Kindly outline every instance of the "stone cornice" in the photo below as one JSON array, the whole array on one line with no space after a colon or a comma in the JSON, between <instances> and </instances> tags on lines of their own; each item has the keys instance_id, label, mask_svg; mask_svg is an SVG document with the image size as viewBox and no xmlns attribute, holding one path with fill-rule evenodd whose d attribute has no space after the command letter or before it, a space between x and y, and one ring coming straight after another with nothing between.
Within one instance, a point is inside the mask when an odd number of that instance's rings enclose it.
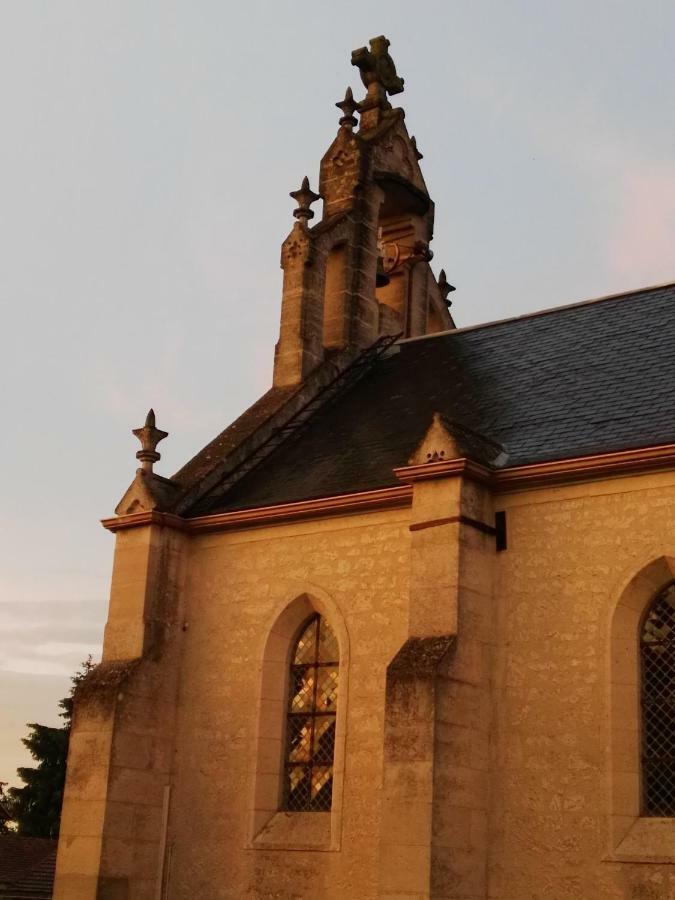
<instances>
[{"instance_id":1,"label":"stone cornice","mask_svg":"<svg viewBox=\"0 0 675 900\"><path fill-rule=\"evenodd\" d=\"M396 468L392 471L400 481L411 484L417 481L449 477L464 477L483 483L490 483L494 473L486 467L468 458L461 457L453 459L433 461L433 462Z\"/></svg>"},{"instance_id":2,"label":"stone cornice","mask_svg":"<svg viewBox=\"0 0 675 900\"><path fill-rule=\"evenodd\" d=\"M102 526L111 531L154 524L175 528L193 533L200 533L263 525L273 523L328 516L407 506L412 501L412 487L407 484L394 487L264 507L222 513L185 519L178 516L154 512L144 512L102 520Z\"/></svg>"},{"instance_id":3,"label":"stone cornice","mask_svg":"<svg viewBox=\"0 0 675 900\"><path fill-rule=\"evenodd\" d=\"M675 469L675 444L661 445L492 470L466 458L437 461L420 465L397 468L393 473L404 483L393 487L190 518L155 511L135 513L102 520L103 526L112 532L151 524L197 533L244 528L304 519L408 506L412 501L413 486L416 481L450 477L463 477L485 484L496 494L568 484L584 481L643 474L666 469Z\"/></svg>"},{"instance_id":4,"label":"stone cornice","mask_svg":"<svg viewBox=\"0 0 675 900\"><path fill-rule=\"evenodd\" d=\"M113 532L125 529L150 525L156 525L173 528L179 530L187 530L188 520L176 515L160 512L156 510L150 510L102 519L101 524L108 530Z\"/></svg>"},{"instance_id":5,"label":"stone cornice","mask_svg":"<svg viewBox=\"0 0 675 900\"><path fill-rule=\"evenodd\" d=\"M675 467L675 444L664 444L601 454L577 457L506 468L493 472L491 476L491 483L495 492L502 493L525 489L572 483L584 480L593 480L642 474Z\"/></svg>"}]
</instances>

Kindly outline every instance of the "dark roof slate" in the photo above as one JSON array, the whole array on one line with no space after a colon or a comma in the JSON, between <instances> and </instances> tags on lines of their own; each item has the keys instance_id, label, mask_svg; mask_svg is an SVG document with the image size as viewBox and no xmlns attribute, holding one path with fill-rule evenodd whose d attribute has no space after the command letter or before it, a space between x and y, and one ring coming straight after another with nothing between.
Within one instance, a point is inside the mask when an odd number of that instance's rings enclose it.
<instances>
[{"instance_id":1,"label":"dark roof slate","mask_svg":"<svg viewBox=\"0 0 675 900\"><path fill-rule=\"evenodd\" d=\"M48 839L28 837L12 834L0 835L0 898L34 900L49 900L52 896L57 848L57 841Z\"/></svg>"},{"instance_id":2,"label":"dark roof slate","mask_svg":"<svg viewBox=\"0 0 675 900\"><path fill-rule=\"evenodd\" d=\"M297 436L291 438L224 495L216 487L188 513L194 515L276 504L390 486L398 483L391 470L406 463L437 411L502 444L508 453L507 466L606 452L675 441L675 285L668 285L401 343L353 388L316 414Z\"/></svg>"}]
</instances>

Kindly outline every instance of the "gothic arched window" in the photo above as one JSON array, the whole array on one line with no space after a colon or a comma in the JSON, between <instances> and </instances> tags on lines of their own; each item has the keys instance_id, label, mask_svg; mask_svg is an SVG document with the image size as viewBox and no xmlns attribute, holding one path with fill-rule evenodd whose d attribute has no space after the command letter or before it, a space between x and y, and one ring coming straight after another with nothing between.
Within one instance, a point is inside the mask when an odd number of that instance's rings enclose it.
<instances>
[{"instance_id":1,"label":"gothic arched window","mask_svg":"<svg viewBox=\"0 0 675 900\"><path fill-rule=\"evenodd\" d=\"M287 723L283 809L290 811L326 811L331 810L337 701L338 695L339 661L338 643L334 633L325 618L315 613L304 625L292 648Z\"/></svg>"},{"instance_id":2,"label":"gothic arched window","mask_svg":"<svg viewBox=\"0 0 675 900\"><path fill-rule=\"evenodd\" d=\"M648 610L642 626L640 641L641 671L642 730L642 763L643 809L644 815L655 817L675 817L675 583L671 583L657 595Z\"/></svg>"}]
</instances>

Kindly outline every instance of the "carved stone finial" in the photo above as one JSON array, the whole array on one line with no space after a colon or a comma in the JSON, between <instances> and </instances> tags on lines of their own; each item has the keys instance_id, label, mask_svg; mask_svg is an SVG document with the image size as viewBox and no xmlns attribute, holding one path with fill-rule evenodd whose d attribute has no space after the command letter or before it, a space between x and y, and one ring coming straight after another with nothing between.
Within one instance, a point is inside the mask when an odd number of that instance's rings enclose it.
<instances>
[{"instance_id":1,"label":"carved stone finial","mask_svg":"<svg viewBox=\"0 0 675 900\"><path fill-rule=\"evenodd\" d=\"M463 457L472 459L485 465L498 467L504 465L509 456L503 446L489 437L473 430L459 421L449 419L439 412L434 412L431 424L409 460L408 465L424 465Z\"/></svg>"},{"instance_id":2,"label":"carved stone finial","mask_svg":"<svg viewBox=\"0 0 675 900\"><path fill-rule=\"evenodd\" d=\"M448 295L457 289L455 287L448 283L445 270L441 269L438 280L438 286L440 290L442 298L448 308L452 305L452 301L448 300Z\"/></svg>"},{"instance_id":3,"label":"carved stone finial","mask_svg":"<svg viewBox=\"0 0 675 900\"><path fill-rule=\"evenodd\" d=\"M314 214L310 207L316 200L320 199L320 195L311 190L308 177L304 176L300 189L289 193L290 197L297 201L298 206L293 212L294 217L300 221L304 220L306 221L313 218Z\"/></svg>"},{"instance_id":4,"label":"carved stone finial","mask_svg":"<svg viewBox=\"0 0 675 900\"><path fill-rule=\"evenodd\" d=\"M419 151L416 140L416 138L413 134L410 139L413 150L415 156L418 161L424 158L422 153Z\"/></svg>"},{"instance_id":5,"label":"carved stone finial","mask_svg":"<svg viewBox=\"0 0 675 900\"><path fill-rule=\"evenodd\" d=\"M359 68L362 81L368 92L368 100L386 101L386 94L392 95L400 93L404 90L404 79L397 75L394 62L388 51L390 43L386 37L382 35L370 40L370 51L366 47L358 48L352 52L351 63Z\"/></svg>"},{"instance_id":6,"label":"carved stone finial","mask_svg":"<svg viewBox=\"0 0 675 900\"><path fill-rule=\"evenodd\" d=\"M340 126L344 127L350 130L357 124L357 120L353 113L358 109L358 105L354 99L351 87L347 87L344 99L334 105L341 110L343 114L339 121Z\"/></svg>"},{"instance_id":7,"label":"carved stone finial","mask_svg":"<svg viewBox=\"0 0 675 900\"><path fill-rule=\"evenodd\" d=\"M132 433L140 440L142 449L136 452L136 458L142 462L142 470L151 474L153 471L153 464L160 459L160 454L156 451L156 447L159 442L168 436L168 432L163 431L155 427L155 414L153 409L150 409L147 415L144 426L140 428L133 429Z\"/></svg>"}]
</instances>

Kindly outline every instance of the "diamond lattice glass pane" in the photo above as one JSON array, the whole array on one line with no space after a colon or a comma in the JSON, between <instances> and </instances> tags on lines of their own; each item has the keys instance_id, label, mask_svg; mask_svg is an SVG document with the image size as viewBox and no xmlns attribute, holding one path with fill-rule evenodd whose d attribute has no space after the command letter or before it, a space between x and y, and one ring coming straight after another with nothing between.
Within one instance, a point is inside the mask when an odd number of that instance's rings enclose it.
<instances>
[{"instance_id":1,"label":"diamond lattice glass pane","mask_svg":"<svg viewBox=\"0 0 675 900\"><path fill-rule=\"evenodd\" d=\"M317 766L312 769L311 784L311 803L313 808L317 810L329 810L331 806L332 794L332 781L333 771L331 766Z\"/></svg>"},{"instance_id":2,"label":"diamond lattice glass pane","mask_svg":"<svg viewBox=\"0 0 675 900\"><path fill-rule=\"evenodd\" d=\"M318 682L316 700L316 707L317 711L332 711L336 708L338 693L338 679L339 675L337 667L320 667L317 671Z\"/></svg>"},{"instance_id":3,"label":"diamond lattice glass pane","mask_svg":"<svg viewBox=\"0 0 675 900\"><path fill-rule=\"evenodd\" d=\"M675 585L671 585L659 596L649 612L644 624L643 637L643 642L651 642L670 641L675 638Z\"/></svg>"},{"instance_id":4,"label":"diamond lattice glass pane","mask_svg":"<svg viewBox=\"0 0 675 900\"><path fill-rule=\"evenodd\" d=\"M325 619L321 618L320 622L319 645L319 654L318 658L319 662L332 663L337 663L339 659L339 652L337 640L331 627Z\"/></svg>"},{"instance_id":5,"label":"diamond lattice glass pane","mask_svg":"<svg viewBox=\"0 0 675 900\"><path fill-rule=\"evenodd\" d=\"M316 669L312 667L293 667L291 675L291 689L290 710L294 712L312 711L314 703L314 687L316 676Z\"/></svg>"},{"instance_id":6,"label":"diamond lattice glass pane","mask_svg":"<svg viewBox=\"0 0 675 900\"><path fill-rule=\"evenodd\" d=\"M288 728L288 762L310 762L311 758L312 745L312 717L297 716L289 717Z\"/></svg>"},{"instance_id":7,"label":"diamond lattice glass pane","mask_svg":"<svg viewBox=\"0 0 675 900\"><path fill-rule=\"evenodd\" d=\"M287 769L286 778L286 795L285 808L294 811L301 811L309 808L311 800L311 788L310 771L307 767L301 766L291 766Z\"/></svg>"},{"instance_id":8,"label":"diamond lattice glass pane","mask_svg":"<svg viewBox=\"0 0 675 900\"><path fill-rule=\"evenodd\" d=\"M317 716L315 720L313 743L313 764L319 764L330 765L333 761L335 738L335 716Z\"/></svg>"},{"instance_id":9,"label":"diamond lattice glass pane","mask_svg":"<svg viewBox=\"0 0 675 900\"><path fill-rule=\"evenodd\" d=\"M311 663L315 662L316 656L316 638L318 618L313 618L308 624L302 633L297 643L294 659L294 664Z\"/></svg>"},{"instance_id":10,"label":"diamond lattice glass pane","mask_svg":"<svg viewBox=\"0 0 675 900\"><path fill-rule=\"evenodd\" d=\"M675 817L675 585L671 585L656 598L644 622L641 645L642 691L642 750L644 807L647 815L662 817Z\"/></svg>"},{"instance_id":11,"label":"diamond lattice glass pane","mask_svg":"<svg viewBox=\"0 0 675 900\"><path fill-rule=\"evenodd\" d=\"M315 811L330 810L332 799L333 764L335 741L335 713L338 699L339 665L338 646L332 628L317 614L308 622L298 638L293 653L293 662L290 668L289 709L287 720L284 793L283 808L289 811Z\"/></svg>"}]
</instances>

